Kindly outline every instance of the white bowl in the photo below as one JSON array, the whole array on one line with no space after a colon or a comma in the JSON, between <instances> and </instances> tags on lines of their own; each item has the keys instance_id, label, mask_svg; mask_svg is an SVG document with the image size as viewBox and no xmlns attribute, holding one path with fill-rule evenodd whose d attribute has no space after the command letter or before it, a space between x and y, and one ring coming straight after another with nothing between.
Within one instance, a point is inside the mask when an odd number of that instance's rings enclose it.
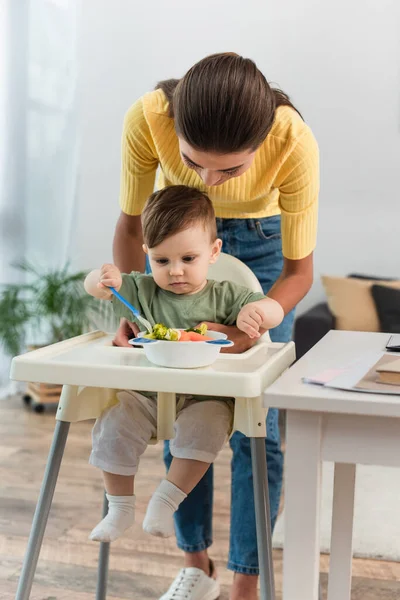
<instances>
[{"instance_id":1,"label":"white bowl","mask_svg":"<svg viewBox=\"0 0 400 600\"><path fill-rule=\"evenodd\" d=\"M180 368L184 369L197 368L208 366L214 363L218 357L222 346L200 341L176 342L160 340L149 340L144 342L142 337L147 332L140 332L139 337L129 341L133 345L140 345L142 346L149 361L159 366L171 368ZM216 340L227 340L227 335L219 332L208 331L206 336ZM234 345L231 341L227 346Z\"/></svg>"}]
</instances>

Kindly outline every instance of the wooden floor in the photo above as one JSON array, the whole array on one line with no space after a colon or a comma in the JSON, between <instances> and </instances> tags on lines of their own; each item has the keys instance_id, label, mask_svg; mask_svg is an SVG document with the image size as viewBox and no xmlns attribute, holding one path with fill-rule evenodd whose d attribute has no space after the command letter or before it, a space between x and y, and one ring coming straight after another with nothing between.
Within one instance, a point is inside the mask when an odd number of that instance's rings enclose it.
<instances>
[{"instance_id":1,"label":"wooden floor","mask_svg":"<svg viewBox=\"0 0 400 600\"><path fill-rule=\"evenodd\" d=\"M100 518L102 501L102 487L99 473L87 464L90 448L91 423L72 424L63 462L30 600L94 600L98 544L88 541L88 533ZM54 426L54 413L38 415L25 408L18 397L0 401L0 599L7 600L14 598L21 566ZM137 486L137 525L122 539L113 544L111 556L108 600L159 599L181 566L181 554L176 548L173 539L165 541L144 534L140 527L147 501L163 473L160 445L150 447L143 460ZM216 476L214 528L215 542L211 553L216 562L223 588L221 600L227 600L232 575L225 568L228 544L230 474L229 469L230 453L228 447L219 458L216 467ZM400 564L359 559L354 561L354 571L352 600L398 600L400 596ZM281 600L282 553L275 552L277 600ZM321 556L321 578L326 595L328 557Z\"/></svg>"}]
</instances>

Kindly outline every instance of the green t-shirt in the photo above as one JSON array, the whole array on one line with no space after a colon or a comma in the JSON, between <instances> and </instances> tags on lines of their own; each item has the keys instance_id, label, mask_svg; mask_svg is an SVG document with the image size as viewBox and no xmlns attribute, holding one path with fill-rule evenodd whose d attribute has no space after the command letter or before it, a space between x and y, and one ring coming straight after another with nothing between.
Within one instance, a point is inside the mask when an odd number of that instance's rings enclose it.
<instances>
[{"instance_id":1,"label":"green t-shirt","mask_svg":"<svg viewBox=\"0 0 400 600\"><path fill-rule=\"evenodd\" d=\"M177 328L185 328L193 327L203 321L212 322L225 325L234 325L241 308L249 303L261 300L266 297L261 293L256 293L244 287L229 281L218 282L210 279L202 291L192 295L180 295L164 290L157 286L152 276L136 272L122 275L123 281L120 292L151 324L162 323L168 327ZM131 321L135 321L134 315L116 298L112 299L115 316L119 318L124 317Z\"/></svg>"}]
</instances>

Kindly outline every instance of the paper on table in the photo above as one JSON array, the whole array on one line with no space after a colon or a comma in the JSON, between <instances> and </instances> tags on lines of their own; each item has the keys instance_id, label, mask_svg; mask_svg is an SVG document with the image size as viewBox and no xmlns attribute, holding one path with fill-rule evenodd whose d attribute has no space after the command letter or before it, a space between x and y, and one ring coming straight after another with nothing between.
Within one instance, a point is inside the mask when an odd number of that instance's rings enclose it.
<instances>
[{"instance_id":1,"label":"paper on table","mask_svg":"<svg viewBox=\"0 0 400 600\"><path fill-rule=\"evenodd\" d=\"M332 369L327 369L313 376L309 377L303 377L303 382L306 383L324 386L338 376L347 370L347 368L341 368L343 369L338 368L334 369L330 368Z\"/></svg>"},{"instance_id":2,"label":"paper on table","mask_svg":"<svg viewBox=\"0 0 400 600\"><path fill-rule=\"evenodd\" d=\"M377 375L375 369L378 364L383 364L383 362L393 360L393 355L381 351L368 354L347 366L336 369L328 369L312 377L303 378L304 383L311 383L323 386L327 388L341 389L348 391L384 394L400 395L400 386L379 383L375 381Z\"/></svg>"},{"instance_id":3,"label":"paper on table","mask_svg":"<svg viewBox=\"0 0 400 600\"><path fill-rule=\"evenodd\" d=\"M378 383L373 380L377 377L375 370L377 363L380 363L384 357L388 356L386 353L381 352L367 355L363 360L359 362L357 366L348 370L344 373L335 378L325 385L329 388L341 389L349 391L395 395L400 395L400 389L396 386ZM389 359L393 361L393 356L389 355Z\"/></svg>"},{"instance_id":4,"label":"paper on table","mask_svg":"<svg viewBox=\"0 0 400 600\"><path fill-rule=\"evenodd\" d=\"M381 356L382 352L377 353L376 351L372 354L368 354L367 356L359 357L350 363L333 368L328 368L318 373L313 376L303 377L303 382L306 383L324 386L332 382L341 376L347 376L356 371L356 369L358 373L360 368L362 373L369 369L369 365L374 364L378 359L377 357ZM366 363L368 367L364 367Z\"/></svg>"}]
</instances>

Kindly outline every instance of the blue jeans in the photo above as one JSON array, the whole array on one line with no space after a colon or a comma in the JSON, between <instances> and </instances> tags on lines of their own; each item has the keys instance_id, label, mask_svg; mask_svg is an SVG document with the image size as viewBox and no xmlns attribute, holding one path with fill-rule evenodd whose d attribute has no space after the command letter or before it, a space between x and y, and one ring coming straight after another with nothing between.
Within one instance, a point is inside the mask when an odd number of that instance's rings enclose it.
<instances>
[{"instance_id":1,"label":"blue jeans","mask_svg":"<svg viewBox=\"0 0 400 600\"><path fill-rule=\"evenodd\" d=\"M231 504L230 545L228 568L236 572L252 575L259 574L256 535L250 440L239 432L235 432L230 441L233 454L231 465L232 475ZM281 238L280 215L262 219L217 219L218 235L223 240L223 251L236 257L254 271L266 294L282 272L283 263ZM187 552L197 552L208 548L212 543L213 473L212 464L204 477L180 506L175 515L175 525L178 547ZM274 527L278 513L282 485L283 467L283 456L281 449L277 409L269 409L267 417L267 430L266 449L272 529ZM270 331L272 341L285 342L291 339L294 314L292 310L277 328ZM164 452L164 460L168 470L172 460L169 450L169 443L165 441Z\"/></svg>"}]
</instances>

